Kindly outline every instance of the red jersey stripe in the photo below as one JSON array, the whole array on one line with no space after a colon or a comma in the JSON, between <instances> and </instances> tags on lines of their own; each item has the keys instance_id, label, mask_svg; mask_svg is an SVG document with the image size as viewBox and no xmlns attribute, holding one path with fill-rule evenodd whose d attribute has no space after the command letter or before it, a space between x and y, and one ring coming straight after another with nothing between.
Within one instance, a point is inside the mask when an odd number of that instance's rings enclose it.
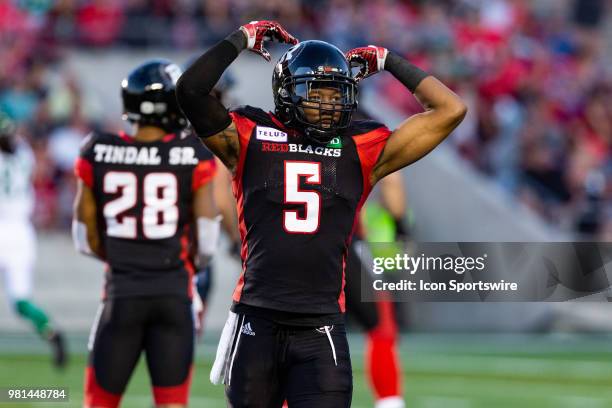
<instances>
[{"instance_id":1,"label":"red jersey stripe","mask_svg":"<svg viewBox=\"0 0 612 408\"><path fill-rule=\"evenodd\" d=\"M363 182L363 191L356 210L351 233L346 243L345 252L343 259L343 266L342 287L338 299L338 303L341 311L345 313L345 295L344 291L345 281L345 263L351 241L354 234L360 225L360 214L363 206L373 187L370 181L370 178L375 165L386 144L386 142L392 132L387 127L381 127L353 138L355 142L362 172Z\"/></svg>"},{"instance_id":2,"label":"red jersey stripe","mask_svg":"<svg viewBox=\"0 0 612 408\"><path fill-rule=\"evenodd\" d=\"M183 262L184 266L188 273L187 295L191 299L193 295L193 286L192 281L195 274L195 270L190 252L190 248L189 235L190 237L189 224L184 227L183 233L180 240L181 245L181 249L180 258Z\"/></svg>"},{"instance_id":3,"label":"red jersey stripe","mask_svg":"<svg viewBox=\"0 0 612 408\"><path fill-rule=\"evenodd\" d=\"M240 148L238 161L232 183L232 189L237 202L237 210L241 243L241 258L243 261L243 269L233 294L233 300L239 303L244 285L244 275L246 271L246 261L248 254L248 245L246 237L246 227L243 208L244 200L242 186L242 180L247 151L252 132L256 124L252 121L234 112L229 112L238 130Z\"/></svg>"}]
</instances>

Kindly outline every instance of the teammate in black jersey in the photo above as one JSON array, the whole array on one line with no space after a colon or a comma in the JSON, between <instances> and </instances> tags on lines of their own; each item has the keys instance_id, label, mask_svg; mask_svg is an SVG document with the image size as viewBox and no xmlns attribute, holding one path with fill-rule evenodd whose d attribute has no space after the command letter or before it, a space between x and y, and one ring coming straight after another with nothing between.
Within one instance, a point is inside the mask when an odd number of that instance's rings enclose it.
<instances>
[{"instance_id":1,"label":"teammate in black jersey","mask_svg":"<svg viewBox=\"0 0 612 408\"><path fill-rule=\"evenodd\" d=\"M152 60L138 67L121 83L125 117L135 125L135 135L100 133L92 133L85 142L76 165L76 173L79 179L73 230L75 244L81 252L95 256L107 263L106 280L103 301L92 329L89 345L90 357L85 378L84 407L116 407L142 351L145 351L156 407L186 407L192 370L194 339L194 323L191 308L194 267L193 253L197 252L201 261L211 256L219 228L215 213L210 182L215 172L215 163L212 155L195 136L182 133L188 124L176 103L175 84L180 72L177 66L165 60Z\"/></svg>"},{"instance_id":2,"label":"teammate in black jersey","mask_svg":"<svg viewBox=\"0 0 612 408\"><path fill-rule=\"evenodd\" d=\"M223 333L211 379L216 381L223 372L229 407L280 407L285 396L290 407L349 407L352 393L352 377L349 352L343 325L344 299L344 270L349 244L359 210L375 183L383 177L421 158L434 148L461 122L467 109L460 99L440 82L398 56L381 47L365 47L349 51L346 56L333 45L318 40L299 43L276 22L260 21L246 24L202 55L184 74L177 85L178 101L197 133L233 174L233 188L237 200L242 242L243 272L234 293L233 312ZM273 68L273 91L276 109L272 114L249 106L229 112L210 93L216 81L243 49L251 49L269 60L271 55L262 47L266 38L294 44ZM357 82L383 69L388 70L420 99L427 111L407 119L393 132L381 124L370 121L352 121L351 116L357 104ZM356 78L351 75L350 61L359 65L360 71Z\"/></svg>"}]
</instances>

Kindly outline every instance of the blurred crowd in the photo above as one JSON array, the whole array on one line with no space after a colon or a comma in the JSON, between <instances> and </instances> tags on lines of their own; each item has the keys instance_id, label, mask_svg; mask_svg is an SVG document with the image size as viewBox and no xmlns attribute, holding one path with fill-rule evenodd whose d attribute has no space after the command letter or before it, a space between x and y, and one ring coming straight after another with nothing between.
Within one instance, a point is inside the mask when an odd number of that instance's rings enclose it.
<instances>
[{"instance_id":1,"label":"blurred crowd","mask_svg":"<svg viewBox=\"0 0 612 408\"><path fill-rule=\"evenodd\" d=\"M612 74L610 56L612 29L607 21L606 2L602 0L544 1L467 0L447 2L424 2L416 13L408 13L400 25L410 28L410 36L383 32L381 39L371 39L398 51L451 86L468 104L470 111L465 121L449 139L459 153L477 169L490 176L505 190L530 207L551 223L566 231L576 232L581 238L612 239ZM414 99L398 88L397 83L387 76L380 85L382 93L393 104L408 112L417 112L419 108ZM391 11L392 16L402 16L401 12Z\"/></svg>"},{"instance_id":2,"label":"blurred crowd","mask_svg":"<svg viewBox=\"0 0 612 408\"><path fill-rule=\"evenodd\" d=\"M468 117L450 139L460 155L554 225L589 238L612 239L612 86L609 56L611 34L605 0L375 0L363 1L337 0L0 0L0 108L21 123L20 132L31 141L38 163L35 179L37 198L36 223L42 227L61 227L69 224L74 182L71 172L72 161L78 153L78 142L93 128L105 126L96 117L87 114L78 80L60 69L63 50L77 48L148 48L199 49L216 41L244 22L262 18L277 19L299 38L318 38L330 41L343 49L370 44L385 46L401 54L447 83L466 100L470 109ZM419 111L419 105L390 75L383 75L372 81L382 99L408 114Z\"/></svg>"}]
</instances>

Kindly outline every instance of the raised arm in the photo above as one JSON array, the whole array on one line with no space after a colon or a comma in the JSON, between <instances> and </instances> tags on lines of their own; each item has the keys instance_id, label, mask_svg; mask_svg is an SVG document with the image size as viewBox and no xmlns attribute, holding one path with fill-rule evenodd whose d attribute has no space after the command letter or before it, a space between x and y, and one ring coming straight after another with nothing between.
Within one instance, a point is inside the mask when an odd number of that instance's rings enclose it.
<instances>
[{"instance_id":1,"label":"raised arm","mask_svg":"<svg viewBox=\"0 0 612 408\"><path fill-rule=\"evenodd\" d=\"M407 119L389 136L384 149L377 162L372 173L372 184L376 183L381 178L418 160L430 152L448 136L462 121L467 111L466 106L456 94L435 78L427 74L398 55L393 53L382 47L369 46L353 49L346 54L350 62L361 66L361 72L355 77L360 80L383 69L389 72L413 93L426 111L415 115Z\"/></svg>"},{"instance_id":2,"label":"raised arm","mask_svg":"<svg viewBox=\"0 0 612 408\"><path fill-rule=\"evenodd\" d=\"M297 40L281 27L278 23L269 21L254 21L241 27L199 57L181 77L177 84L177 99L181 108L193 126L197 134L207 146L225 165L233 174L235 170L239 153L239 143L237 130L227 109L213 96L211 92L223 73L236 58L242 50L247 49L259 54L270 62L270 54L264 47L264 41L273 39L280 42L296 44Z\"/></svg>"}]
</instances>

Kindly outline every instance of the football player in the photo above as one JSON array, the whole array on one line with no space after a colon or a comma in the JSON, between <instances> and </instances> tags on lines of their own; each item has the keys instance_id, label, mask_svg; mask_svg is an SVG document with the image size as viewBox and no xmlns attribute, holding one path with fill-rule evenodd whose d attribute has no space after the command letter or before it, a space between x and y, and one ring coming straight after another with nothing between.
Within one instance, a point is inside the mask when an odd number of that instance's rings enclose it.
<instances>
[{"instance_id":1,"label":"football player","mask_svg":"<svg viewBox=\"0 0 612 408\"><path fill-rule=\"evenodd\" d=\"M380 199L385 208L389 209L391 224L375 225L366 222L367 227L363 228L357 227L349 250L346 268L346 311L366 332L366 343L365 364L368 377L376 402L375 408L404 408L405 404L401 392L401 365L397 354L398 328L394 305L387 299L380 299L376 302L361 302L361 277L363 254L368 257L369 251L364 241L383 242L406 241L409 237L409 228L404 216L406 211L404 190L400 175L397 171L380 180ZM235 201L226 197L219 199L220 194L215 193L215 201L224 219L235 219ZM219 168L215 181L215 190L221 190L232 182L230 178L227 182L226 168ZM238 229L229 224L223 228L231 240ZM206 299L209 286L204 293L200 292L201 299Z\"/></svg>"},{"instance_id":2,"label":"football player","mask_svg":"<svg viewBox=\"0 0 612 408\"><path fill-rule=\"evenodd\" d=\"M187 403L193 364L194 324L191 308L194 267L191 248L197 240L198 257L203 261L212 256L220 227L213 201L211 181L215 172L215 160L198 139L183 132L188 123L178 108L175 93L175 83L181 72L178 66L166 60L152 60L137 67L121 82L124 117L135 125L135 135L103 133L92 133L85 142L76 165L76 173L79 179L73 227L74 242L79 251L99 258L108 264L103 300L91 332L89 346L90 355L85 377L84 407L117 407L140 355L144 350L152 384L156 407L185 407Z\"/></svg>"},{"instance_id":3,"label":"football player","mask_svg":"<svg viewBox=\"0 0 612 408\"><path fill-rule=\"evenodd\" d=\"M64 338L61 332L54 328L45 312L31 301L32 283L32 272L34 267L36 252L35 232L30 220L31 212L34 205L31 179L34 162L32 151L26 142L17 138L15 124L8 116L0 111L0 273L4 273L9 301L19 317L31 322L37 333L51 345L54 366L60 368L65 366L67 357Z\"/></svg>"},{"instance_id":4,"label":"football player","mask_svg":"<svg viewBox=\"0 0 612 408\"><path fill-rule=\"evenodd\" d=\"M233 188L237 200L242 246L243 271L234 292L232 311L224 329L211 375L212 381L225 380L228 405L232 407L281 407L285 396L290 407L350 407L352 395L352 372L343 319L345 309L344 270L349 246L359 210L374 185L383 177L418 160L438 145L460 123L466 112L465 106L457 96L440 82L394 53L379 47L363 47L349 51L346 56L333 45L320 41L299 42L276 22L256 21L243 26L204 53L183 75L176 86L179 103L197 133L233 174ZM249 49L271 60L263 41L273 39L293 45L274 66L272 90L276 109L274 113L247 106L229 112L211 93L216 81L242 50ZM358 81L383 69L389 71L419 99L427 111L407 119L394 132L377 122L350 120L357 103ZM360 71L355 78L351 73L351 61L359 65Z\"/></svg>"},{"instance_id":5,"label":"football player","mask_svg":"<svg viewBox=\"0 0 612 408\"><path fill-rule=\"evenodd\" d=\"M406 241L409 237L409 228L405 218L406 210L406 195L400 172L394 172L383 178L378 185L378 199L383 207L382 211L390 215L384 219L392 223L369 222L359 223L349 250L346 272L346 303L347 315L353 318L366 332L366 342L365 365L368 377L376 402L376 408L403 408L405 404L401 392L401 364L397 356L398 328L394 305L387 300L382 299L377 302L361 302L360 278L362 267L361 251L369 253L364 241L385 242ZM236 219L236 204L234 198L227 195L232 178L225 166L219 166L214 182L215 201L223 218L222 226L232 244L239 241L238 229ZM215 97L225 104L228 92L233 83L230 71L226 71L213 90ZM204 303L210 290L212 273L211 269L207 267L206 271L198 274L198 290ZM363 210L370 210L378 205L372 203L371 196ZM361 219L368 220L367 213L372 211L362 211ZM368 117L364 112L360 112L360 117Z\"/></svg>"}]
</instances>

